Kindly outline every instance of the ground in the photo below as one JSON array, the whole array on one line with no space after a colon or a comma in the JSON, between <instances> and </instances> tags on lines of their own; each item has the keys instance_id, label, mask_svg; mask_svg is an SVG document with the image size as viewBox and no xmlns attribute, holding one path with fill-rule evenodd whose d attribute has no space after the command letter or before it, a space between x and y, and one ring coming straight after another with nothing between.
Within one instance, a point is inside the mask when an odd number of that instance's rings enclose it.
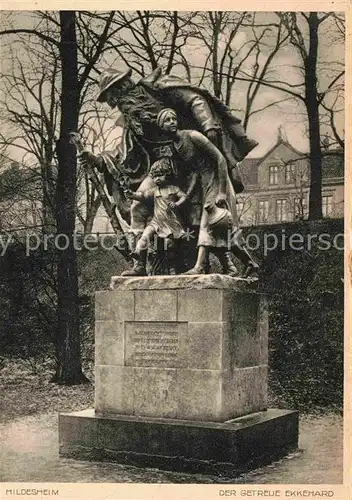
<instances>
[{"instance_id":1,"label":"ground","mask_svg":"<svg viewBox=\"0 0 352 500\"><path fill-rule=\"evenodd\" d=\"M300 428L300 450L277 462L239 477L218 477L167 472L154 469L142 469L111 463L88 462L59 458L58 453L57 426L57 414L50 413L21 418L3 425L1 431L2 437L1 480L8 482L74 482L139 483L167 483L236 484L337 484L342 483L342 422L340 417L332 415L302 418Z\"/></svg>"},{"instance_id":2,"label":"ground","mask_svg":"<svg viewBox=\"0 0 352 500\"><path fill-rule=\"evenodd\" d=\"M59 411L79 410L93 406L94 394L93 384L73 387L58 386L49 382L50 378L47 366L43 363L39 370L28 362L12 362L5 365L0 372L0 387L3 397L1 403L1 432L2 436L1 457L1 481L52 482L172 483L243 484L341 484L343 480L342 469L343 443L343 422L341 416L330 413L323 415L302 415L300 423L300 439L298 451L273 464L238 477L218 477L167 472L154 469L141 469L110 463L88 462L59 458L58 453L57 415Z\"/></svg>"},{"instance_id":3,"label":"ground","mask_svg":"<svg viewBox=\"0 0 352 500\"><path fill-rule=\"evenodd\" d=\"M49 412L70 411L84 409L93 406L94 398L94 380L93 371L91 365L87 366L86 373L92 383L86 385L72 386L68 387L51 383L50 380L54 372L53 367L53 363L51 360L35 363L30 361L10 359L5 361L0 373L0 391L2 395L0 402L0 422L7 422L19 417L45 413Z\"/></svg>"}]
</instances>

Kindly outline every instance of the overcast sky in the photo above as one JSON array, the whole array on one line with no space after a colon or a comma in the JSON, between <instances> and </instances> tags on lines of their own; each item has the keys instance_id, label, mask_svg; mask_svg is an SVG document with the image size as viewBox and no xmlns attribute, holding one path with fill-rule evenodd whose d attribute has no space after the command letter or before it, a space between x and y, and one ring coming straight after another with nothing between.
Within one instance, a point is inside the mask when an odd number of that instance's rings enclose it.
<instances>
[{"instance_id":1,"label":"overcast sky","mask_svg":"<svg viewBox=\"0 0 352 500\"><path fill-rule=\"evenodd\" d=\"M256 139L260 144L253 152L251 156L258 157L262 156L276 142L279 126L283 127L289 141L293 146L302 151L308 151L308 141L306 131L306 121L302 104L294 100L290 100L261 112L251 117L247 131L248 135ZM291 47L280 52L275 61L276 79L297 83L303 79L298 67L299 59L296 53ZM327 32L325 36L320 36L320 52L323 62L344 60L344 47L341 43L332 45ZM259 108L288 96L268 87L261 87L255 107ZM243 107L245 83L236 81L231 104L235 110L239 110L235 112L241 119L241 111ZM186 54L192 64L201 66L204 59L201 46L195 47L190 44ZM25 27L30 27L32 22L30 12L17 12L16 16L18 25ZM239 47L246 41L247 34L244 29L237 36L233 43ZM267 22L276 15L272 13L261 13L262 19ZM342 112L337 118L338 128L343 128L344 117ZM330 81L332 77L327 69L322 87ZM110 56L116 68L116 57ZM2 70L6 69L4 58L2 62ZM110 64L109 58L104 61L105 66ZM124 65L121 61L119 69L125 69ZM12 156L17 157L15 150ZM252 63L249 59L248 64Z\"/></svg>"}]
</instances>

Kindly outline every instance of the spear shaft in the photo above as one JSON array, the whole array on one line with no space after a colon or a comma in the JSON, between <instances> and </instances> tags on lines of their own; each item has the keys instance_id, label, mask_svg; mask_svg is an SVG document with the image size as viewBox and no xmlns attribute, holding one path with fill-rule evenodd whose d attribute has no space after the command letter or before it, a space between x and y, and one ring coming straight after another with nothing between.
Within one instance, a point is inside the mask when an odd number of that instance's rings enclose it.
<instances>
[{"instance_id":1,"label":"spear shaft","mask_svg":"<svg viewBox=\"0 0 352 500\"><path fill-rule=\"evenodd\" d=\"M116 234L121 240L123 243L122 248L119 247L122 245L116 245L115 247L122 255L125 259L129 261L131 260L129 244L116 213L116 205L110 201L96 171L89 163L89 161L83 161L82 163L88 174L88 176L99 196L106 212L108 216L113 229ZM80 136L78 133L72 132L70 135L70 142L76 146L77 152L79 154L85 150Z\"/></svg>"}]
</instances>

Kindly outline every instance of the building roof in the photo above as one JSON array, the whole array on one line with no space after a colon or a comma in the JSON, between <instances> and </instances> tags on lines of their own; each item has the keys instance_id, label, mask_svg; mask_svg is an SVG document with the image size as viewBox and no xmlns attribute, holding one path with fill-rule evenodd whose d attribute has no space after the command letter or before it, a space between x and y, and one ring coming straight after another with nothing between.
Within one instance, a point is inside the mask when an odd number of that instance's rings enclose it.
<instances>
[{"instance_id":1,"label":"building roof","mask_svg":"<svg viewBox=\"0 0 352 500\"><path fill-rule=\"evenodd\" d=\"M344 156L342 150L334 150L323 156L322 163L322 175L324 179L339 177L344 177Z\"/></svg>"},{"instance_id":2,"label":"building roof","mask_svg":"<svg viewBox=\"0 0 352 500\"><path fill-rule=\"evenodd\" d=\"M249 185L253 185L257 184L258 180L258 168L259 160L261 159L255 158L246 158L241 162L240 169L243 180L246 185L251 184Z\"/></svg>"},{"instance_id":3,"label":"building roof","mask_svg":"<svg viewBox=\"0 0 352 500\"><path fill-rule=\"evenodd\" d=\"M281 138L278 139L278 140L272 148L262 157L258 159L258 165L260 164L276 150L280 145L284 145L284 146L292 151L295 155L300 156L305 156L305 153L301 152L296 149L289 143Z\"/></svg>"}]
</instances>

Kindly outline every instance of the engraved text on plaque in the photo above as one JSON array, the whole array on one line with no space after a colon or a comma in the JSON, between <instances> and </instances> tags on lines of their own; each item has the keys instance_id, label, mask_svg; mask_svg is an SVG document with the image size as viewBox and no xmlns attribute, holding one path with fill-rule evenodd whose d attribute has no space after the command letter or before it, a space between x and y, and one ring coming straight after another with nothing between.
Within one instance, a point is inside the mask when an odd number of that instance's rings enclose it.
<instances>
[{"instance_id":1,"label":"engraved text on plaque","mask_svg":"<svg viewBox=\"0 0 352 500\"><path fill-rule=\"evenodd\" d=\"M178 323L167 322L163 323L159 322L128 322L126 325L126 351L125 364L129 366L145 366L176 367L177 365L179 348L180 326L183 326Z\"/></svg>"}]
</instances>

